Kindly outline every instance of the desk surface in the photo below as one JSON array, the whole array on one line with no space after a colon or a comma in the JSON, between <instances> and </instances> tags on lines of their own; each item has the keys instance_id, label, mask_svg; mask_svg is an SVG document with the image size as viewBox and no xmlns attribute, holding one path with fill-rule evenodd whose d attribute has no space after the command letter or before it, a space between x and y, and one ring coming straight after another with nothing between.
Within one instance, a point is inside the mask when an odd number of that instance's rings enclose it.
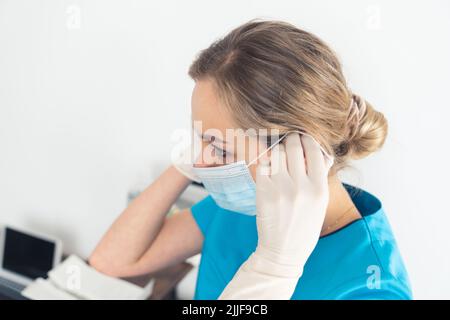
<instances>
[{"instance_id":1,"label":"desk surface","mask_svg":"<svg viewBox=\"0 0 450 320\"><path fill-rule=\"evenodd\" d=\"M148 300L160 300L175 299L175 289L178 284L193 267L190 263L183 262L153 273L137 277L129 278L135 283L147 283L150 278L154 278L155 281L152 293ZM0 294L0 300L27 299L16 292L8 292L6 291L2 294Z\"/></svg>"}]
</instances>

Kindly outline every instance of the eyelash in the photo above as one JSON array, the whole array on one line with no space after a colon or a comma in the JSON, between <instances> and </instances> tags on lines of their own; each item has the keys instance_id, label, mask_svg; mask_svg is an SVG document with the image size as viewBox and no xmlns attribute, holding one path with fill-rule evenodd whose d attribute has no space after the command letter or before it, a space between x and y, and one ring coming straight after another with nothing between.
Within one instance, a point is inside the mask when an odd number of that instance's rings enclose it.
<instances>
[{"instance_id":1,"label":"eyelash","mask_svg":"<svg viewBox=\"0 0 450 320\"><path fill-rule=\"evenodd\" d=\"M213 146L215 150L216 154L218 151L219 153L222 157L223 158L225 158L229 153L225 150L219 148L215 146Z\"/></svg>"}]
</instances>

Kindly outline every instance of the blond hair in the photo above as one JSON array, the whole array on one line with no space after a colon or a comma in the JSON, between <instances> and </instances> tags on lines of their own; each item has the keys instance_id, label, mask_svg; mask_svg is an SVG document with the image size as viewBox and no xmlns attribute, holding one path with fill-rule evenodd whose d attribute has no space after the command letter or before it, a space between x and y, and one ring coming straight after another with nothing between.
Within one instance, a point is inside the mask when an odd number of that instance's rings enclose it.
<instances>
[{"instance_id":1,"label":"blond hair","mask_svg":"<svg viewBox=\"0 0 450 320\"><path fill-rule=\"evenodd\" d=\"M193 80L211 80L220 99L229 110L235 122L243 129L279 129L281 133L293 130L301 130L315 137L327 151L335 157L335 171L346 165L347 160L362 158L377 150L384 144L388 127L385 117L366 101L351 91L347 86L340 63L335 53L319 38L286 22L253 19L235 29L200 52L190 67L188 73Z\"/></svg>"}]
</instances>

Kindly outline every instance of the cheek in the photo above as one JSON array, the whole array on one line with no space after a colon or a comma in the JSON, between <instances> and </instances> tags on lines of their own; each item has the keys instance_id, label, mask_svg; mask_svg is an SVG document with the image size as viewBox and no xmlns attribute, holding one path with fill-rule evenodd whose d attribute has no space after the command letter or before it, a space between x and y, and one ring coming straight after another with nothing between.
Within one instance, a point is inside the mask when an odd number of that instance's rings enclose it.
<instances>
[{"instance_id":1,"label":"cheek","mask_svg":"<svg viewBox=\"0 0 450 320\"><path fill-rule=\"evenodd\" d=\"M249 168L249 170L253 179L253 181L257 182L256 181L256 167L258 166L254 165L251 165Z\"/></svg>"},{"instance_id":2,"label":"cheek","mask_svg":"<svg viewBox=\"0 0 450 320\"><path fill-rule=\"evenodd\" d=\"M250 165L250 167L248 168L254 181L256 182L256 173L257 165L258 165L260 160L263 159L269 159L270 161L271 150L265 153L265 154L261 156L255 164ZM248 162L248 159L247 160Z\"/></svg>"}]
</instances>

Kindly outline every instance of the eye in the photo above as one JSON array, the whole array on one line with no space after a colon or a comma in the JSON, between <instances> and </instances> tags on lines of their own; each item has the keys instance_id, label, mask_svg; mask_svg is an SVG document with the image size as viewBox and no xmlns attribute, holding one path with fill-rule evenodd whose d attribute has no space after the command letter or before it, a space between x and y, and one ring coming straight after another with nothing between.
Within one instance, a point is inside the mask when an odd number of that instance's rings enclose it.
<instances>
[{"instance_id":1,"label":"eye","mask_svg":"<svg viewBox=\"0 0 450 320\"><path fill-rule=\"evenodd\" d=\"M215 155L216 154L222 157L223 158L225 158L228 154L229 156L229 152L227 152L227 151L217 147L218 146L213 146L215 151Z\"/></svg>"}]
</instances>

